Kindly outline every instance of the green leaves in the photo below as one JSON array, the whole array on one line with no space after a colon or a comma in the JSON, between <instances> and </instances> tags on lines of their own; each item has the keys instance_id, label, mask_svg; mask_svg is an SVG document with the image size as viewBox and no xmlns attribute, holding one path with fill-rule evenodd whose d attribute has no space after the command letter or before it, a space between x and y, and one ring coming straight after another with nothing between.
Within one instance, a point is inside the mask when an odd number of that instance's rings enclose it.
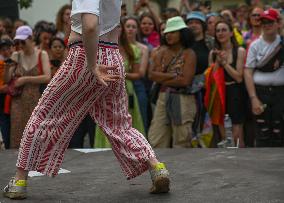
<instances>
[{"instance_id":1,"label":"green leaves","mask_svg":"<svg viewBox=\"0 0 284 203\"><path fill-rule=\"evenodd\" d=\"M33 0L18 0L19 6L20 4L20 9L26 8L24 9L26 9L30 7L31 7Z\"/></svg>"}]
</instances>

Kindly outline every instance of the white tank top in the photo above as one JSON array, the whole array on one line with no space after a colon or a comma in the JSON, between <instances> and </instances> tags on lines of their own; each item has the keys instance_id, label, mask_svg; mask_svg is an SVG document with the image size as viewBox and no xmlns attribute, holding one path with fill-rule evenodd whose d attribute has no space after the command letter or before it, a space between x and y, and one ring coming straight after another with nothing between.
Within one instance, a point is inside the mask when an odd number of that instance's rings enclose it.
<instances>
[{"instance_id":1,"label":"white tank top","mask_svg":"<svg viewBox=\"0 0 284 203\"><path fill-rule=\"evenodd\" d=\"M115 28L120 23L121 1L122 0L73 0L72 2L71 19L71 30L77 33L82 34L82 29L81 14L84 13L88 13L93 14L99 16L99 35L101 36L109 32Z\"/></svg>"}]
</instances>

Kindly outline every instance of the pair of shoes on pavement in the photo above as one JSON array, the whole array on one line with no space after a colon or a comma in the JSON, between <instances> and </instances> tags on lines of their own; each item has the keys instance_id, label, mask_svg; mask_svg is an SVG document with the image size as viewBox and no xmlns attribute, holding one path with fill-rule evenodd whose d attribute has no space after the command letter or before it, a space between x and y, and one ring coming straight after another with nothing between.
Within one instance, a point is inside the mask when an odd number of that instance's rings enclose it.
<instances>
[{"instance_id":1,"label":"pair of shoes on pavement","mask_svg":"<svg viewBox=\"0 0 284 203\"><path fill-rule=\"evenodd\" d=\"M170 189L169 187L170 185L169 173L167 169L166 168L164 163L157 163L154 168L150 170L151 180L152 178L152 184L153 184L150 190L150 193L155 194L164 193L168 193Z\"/></svg>"},{"instance_id":2,"label":"pair of shoes on pavement","mask_svg":"<svg viewBox=\"0 0 284 203\"><path fill-rule=\"evenodd\" d=\"M25 180L15 180L14 176L10 181L8 185L3 189L3 196L12 199L16 199L20 200L21 199L25 199L27 196L27 181Z\"/></svg>"},{"instance_id":3,"label":"pair of shoes on pavement","mask_svg":"<svg viewBox=\"0 0 284 203\"><path fill-rule=\"evenodd\" d=\"M164 193L168 193L170 189L169 188L170 183L169 174L168 170L166 168L164 163L159 163L155 165L155 167L150 170L151 177L152 181L152 186L150 190L150 193L155 194ZM12 199L23 199L27 198L27 181L25 180L17 180L13 177L10 181L8 185L3 189L3 196Z\"/></svg>"}]
</instances>

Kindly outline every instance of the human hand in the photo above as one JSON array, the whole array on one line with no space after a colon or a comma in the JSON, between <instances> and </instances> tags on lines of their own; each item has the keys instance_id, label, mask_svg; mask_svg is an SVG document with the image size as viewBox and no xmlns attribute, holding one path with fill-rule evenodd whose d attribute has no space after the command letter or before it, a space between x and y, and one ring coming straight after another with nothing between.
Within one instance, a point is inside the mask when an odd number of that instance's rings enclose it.
<instances>
[{"instance_id":1,"label":"human hand","mask_svg":"<svg viewBox=\"0 0 284 203\"><path fill-rule=\"evenodd\" d=\"M0 93L7 93L8 89L8 85L6 84L2 85L0 87Z\"/></svg>"},{"instance_id":2,"label":"human hand","mask_svg":"<svg viewBox=\"0 0 284 203\"><path fill-rule=\"evenodd\" d=\"M26 78L24 77L20 77L16 79L15 83L15 87L20 87L26 84L27 82Z\"/></svg>"},{"instance_id":3,"label":"human hand","mask_svg":"<svg viewBox=\"0 0 284 203\"><path fill-rule=\"evenodd\" d=\"M256 97L252 97L251 100L252 106L252 110L253 114L258 115L262 114L264 112L264 108L265 108L264 104L262 104L262 102L255 96Z\"/></svg>"},{"instance_id":4,"label":"human hand","mask_svg":"<svg viewBox=\"0 0 284 203\"><path fill-rule=\"evenodd\" d=\"M5 68L10 69L8 68L15 67L17 63L11 59L10 58L6 60L5 61Z\"/></svg>"},{"instance_id":5,"label":"human hand","mask_svg":"<svg viewBox=\"0 0 284 203\"><path fill-rule=\"evenodd\" d=\"M215 49L214 49L212 53L213 59L216 61L213 61L219 65L222 65L222 61L223 59L221 57L221 50Z\"/></svg>"},{"instance_id":6,"label":"human hand","mask_svg":"<svg viewBox=\"0 0 284 203\"><path fill-rule=\"evenodd\" d=\"M225 67L227 65L228 61L228 56L227 52L223 51L219 51L218 56L219 56L219 60L221 61L219 61L222 66Z\"/></svg>"},{"instance_id":7,"label":"human hand","mask_svg":"<svg viewBox=\"0 0 284 203\"><path fill-rule=\"evenodd\" d=\"M108 73L108 71L110 71L116 68L115 66L97 65L98 66L94 67L95 68L89 67L89 70L94 74L96 78L102 85L107 86L108 86L107 82L113 82L119 79L121 79L121 76L117 74Z\"/></svg>"}]
</instances>

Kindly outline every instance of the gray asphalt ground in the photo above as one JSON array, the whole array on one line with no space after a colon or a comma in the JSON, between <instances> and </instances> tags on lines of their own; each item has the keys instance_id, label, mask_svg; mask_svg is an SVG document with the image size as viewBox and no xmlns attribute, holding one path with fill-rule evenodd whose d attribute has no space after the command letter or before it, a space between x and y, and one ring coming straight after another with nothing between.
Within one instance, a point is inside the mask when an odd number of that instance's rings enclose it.
<instances>
[{"instance_id":1,"label":"gray asphalt ground","mask_svg":"<svg viewBox=\"0 0 284 203\"><path fill-rule=\"evenodd\" d=\"M87 154L72 150L67 151L62 168L71 171L71 173L61 174L54 178L45 177L45 176L29 178L29 195L28 199L20 201L13 201L0 196L0 203L20 202L27 203L58 203L73 202L77 203L100 202L179 202L202 203L212 202L221 203L244 203L277 203L284 202L284 148L267 148L259 149L253 148L251 149L161 149L156 151L159 158L166 163L171 174L171 190L170 194L154 195L148 193L151 184L149 173L146 173L141 176L129 181L126 180L121 171L116 159L111 151L90 153ZM17 151L10 150L0 151L0 186L3 188L15 171L15 164L17 155Z\"/></svg>"}]
</instances>

